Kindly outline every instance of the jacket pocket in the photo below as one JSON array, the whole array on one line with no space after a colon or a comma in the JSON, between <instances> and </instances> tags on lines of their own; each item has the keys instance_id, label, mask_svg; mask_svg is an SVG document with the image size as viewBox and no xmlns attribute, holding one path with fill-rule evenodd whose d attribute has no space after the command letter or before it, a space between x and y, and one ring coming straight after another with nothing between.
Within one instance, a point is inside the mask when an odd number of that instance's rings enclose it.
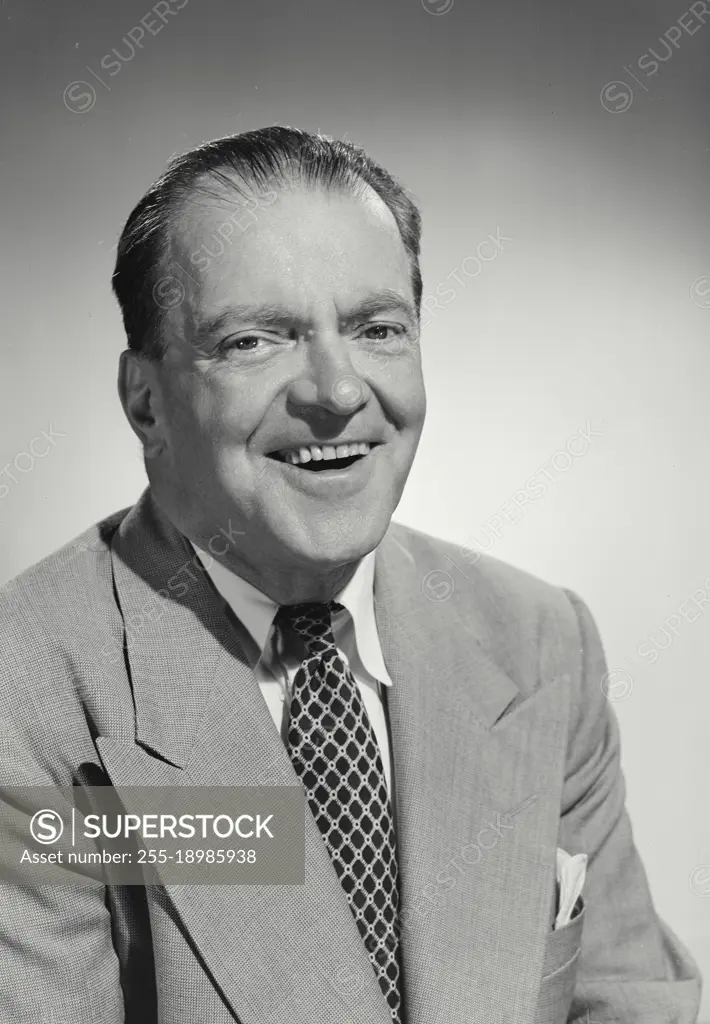
<instances>
[{"instance_id":1,"label":"jacket pocket","mask_svg":"<svg viewBox=\"0 0 710 1024\"><path fill-rule=\"evenodd\" d=\"M535 1019L536 1024L565 1024L576 985L577 964L581 950L582 935L585 915L585 904L580 896L580 909L570 921L561 928L550 932L547 937L543 960L541 980Z\"/></svg>"}]
</instances>

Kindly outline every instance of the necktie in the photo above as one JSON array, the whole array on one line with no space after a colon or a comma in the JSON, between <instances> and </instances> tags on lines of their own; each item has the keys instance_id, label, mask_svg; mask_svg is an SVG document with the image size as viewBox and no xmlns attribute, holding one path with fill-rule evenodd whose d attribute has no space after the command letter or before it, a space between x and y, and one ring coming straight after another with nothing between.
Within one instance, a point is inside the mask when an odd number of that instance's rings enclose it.
<instances>
[{"instance_id":1,"label":"necktie","mask_svg":"<svg viewBox=\"0 0 710 1024\"><path fill-rule=\"evenodd\" d=\"M281 607L275 621L280 629L291 629L303 640L307 652L293 683L287 739L288 752L305 789L309 805L320 830L362 936L394 1022L401 1024L398 947L398 874L394 830L382 758L355 680L337 649L332 631L331 611L341 607L333 602L329 604L311 603Z\"/></svg>"}]
</instances>

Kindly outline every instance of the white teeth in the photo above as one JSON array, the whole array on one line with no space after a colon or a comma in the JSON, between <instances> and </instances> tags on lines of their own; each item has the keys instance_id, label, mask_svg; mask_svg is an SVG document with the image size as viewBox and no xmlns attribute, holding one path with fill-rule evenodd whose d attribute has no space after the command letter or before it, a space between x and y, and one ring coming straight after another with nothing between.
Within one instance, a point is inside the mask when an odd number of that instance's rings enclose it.
<instances>
[{"instance_id":1,"label":"white teeth","mask_svg":"<svg viewBox=\"0 0 710 1024\"><path fill-rule=\"evenodd\" d=\"M285 462L293 465L304 464L313 461L329 460L353 457L359 455L367 455L371 450L371 446L368 442L350 443L336 446L326 445L322 446L314 445L297 449L282 450L281 455Z\"/></svg>"}]
</instances>

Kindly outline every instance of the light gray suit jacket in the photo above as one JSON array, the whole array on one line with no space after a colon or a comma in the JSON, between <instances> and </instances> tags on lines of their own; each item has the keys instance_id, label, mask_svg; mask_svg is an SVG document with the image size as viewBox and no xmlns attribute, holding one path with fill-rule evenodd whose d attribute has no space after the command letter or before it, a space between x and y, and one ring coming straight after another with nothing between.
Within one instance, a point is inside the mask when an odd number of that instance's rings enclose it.
<instances>
[{"instance_id":1,"label":"light gray suit jacket","mask_svg":"<svg viewBox=\"0 0 710 1024\"><path fill-rule=\"evenodd\" d=\"M395 773L403 928L401 938L405 1024L560 1024L564 1021L689 1024L697 1019L699 972L687 952L655 914L624 807L617 724L599 685L605 669L600 641L588 611L578 598L487 557L465 560L453 546L394 524L376 553L376 617L386 663L393 682L387 702ZM186 542L157 508L148 490L133 509L116 513L0 590L0 785L70 785L76 781L134 785L298 785L297 778L243 652L239 635ZM307 813L305 886L0 887L0 1023L8 1024L105 1024L151 1022L167 1024L389 1024L388 1012L349 907L314 821ZM562 929L554 931L556 847L589 854L584 910ZM455 588L441 587L439 570L451 571Z\"/></svg>"}]
</instances>

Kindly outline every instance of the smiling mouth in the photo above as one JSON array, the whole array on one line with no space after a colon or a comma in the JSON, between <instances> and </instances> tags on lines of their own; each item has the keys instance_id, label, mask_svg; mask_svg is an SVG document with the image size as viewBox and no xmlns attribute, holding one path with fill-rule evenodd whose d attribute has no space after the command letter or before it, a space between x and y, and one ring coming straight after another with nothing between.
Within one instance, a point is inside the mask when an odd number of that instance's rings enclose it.
<instances>
[{"instance_id":1,"label":"smiling mouth","mask_svg":"<svg viewBox=\"0 0 710 1024\"><path fill-rule=\"evenodd\" d=\"M342 470L365 458L380 445L372 442L355 442L347 444L341 444L336 446L324 445L313 445L291 449L283 449L266 454L268 458L291 465L297 468L312 472L320 472L330 470Z\"/></svg>"}]
</instances>

